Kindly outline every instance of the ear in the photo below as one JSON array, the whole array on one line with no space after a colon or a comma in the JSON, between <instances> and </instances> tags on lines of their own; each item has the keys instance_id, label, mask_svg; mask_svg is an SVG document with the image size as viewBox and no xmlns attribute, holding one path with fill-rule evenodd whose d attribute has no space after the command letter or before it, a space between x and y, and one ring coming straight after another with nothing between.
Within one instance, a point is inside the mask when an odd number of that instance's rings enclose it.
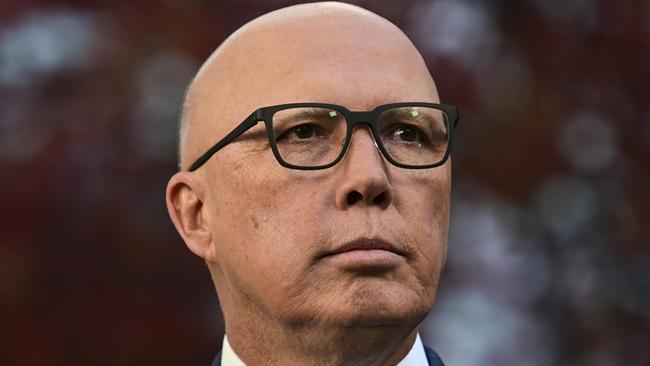
<instances>
[{"instance_id":1,"label":"ear","mask_svg":"<svg viewBox=\"0 0 650 366\"><path fill-rule=\"evenodd\" d=\"M205 197L200 179L195 173L187 172L178 172L172 177L168 183L166 191L166 202L169 214L177 230L185 242L188 248L196 255L205 259L209 259L213 250L212 236L209 227L209 214L204 203Z\"/></svg>"}]
</instances>

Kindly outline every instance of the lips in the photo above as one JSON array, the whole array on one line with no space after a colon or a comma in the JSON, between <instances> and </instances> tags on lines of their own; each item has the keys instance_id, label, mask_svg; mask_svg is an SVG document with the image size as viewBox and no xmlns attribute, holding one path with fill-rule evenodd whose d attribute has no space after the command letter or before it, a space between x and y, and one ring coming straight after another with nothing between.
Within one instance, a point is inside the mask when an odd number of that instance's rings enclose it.
<instances>
[{"instance_id":1,"label":"lips","mask_svg":"<svg viewBox=\"0 0 650 366\"><path fill-rule=\"evenodd\" d=\"M395 245L388 241L377 237L361 237L345 243L333 249L326 251L318 257L324 257L333 256L353 251L374 251L381 250L391 252L400 256L406 256L406 253Z\"/></svg>"},{"instance_id":2,"label":"lips","mask_svg":"<svg viewBox=\"0 0 650 366\"><path fill-rule=\"evenodd\" d=\"M369 275L373 277L394 270L404 264L407 258L405 251L392 243L381 238L373 237L360 237L329 250L324 251L317 259L318 263L336 268L344 272L360 275L365 277Z\"/></svg>"}]
</instances>

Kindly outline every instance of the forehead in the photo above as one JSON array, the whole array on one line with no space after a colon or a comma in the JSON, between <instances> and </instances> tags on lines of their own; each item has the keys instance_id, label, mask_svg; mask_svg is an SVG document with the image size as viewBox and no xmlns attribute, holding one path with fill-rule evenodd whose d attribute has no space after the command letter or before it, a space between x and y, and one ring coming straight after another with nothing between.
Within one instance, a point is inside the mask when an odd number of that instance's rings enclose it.
<instances>
[{"instance_id":1,"label":"forehead","mask_svg":"<svg viewBox=\"0 0 650 366\"><path fill-rule=\"evenodd\" d=\"M318 102L338 104L353 110L369 110L380 104L407 101L438 101L437 92L430 75L419 53L405 35L391 23L380 18L368 18L354 15L339 16L314 16L272 19L238 31L206 63L197 76L197 87L193 96L193 119L207 124L201 128L203 136L222 137L254 110L263 106L299 102Z\"/></svg>"},{"instance_id":2,"label":"forehead","mask_svg":"<svg viewBox=\"0 0 650 366\"><path fill-rule=\"evenodd\" d=\"M399 101L395 98L422 98L428 96L423 94L434 89L427 69L419 54L407 38L391 24L358 24L325 19L305 29L301 23L287 25L280 31L263 32L264 36L255 38L256 57L249 75L256 75L258 88L253 97L257 104L274 104L298 101L315 101L342 104L352 109L360 108L359 99L367 99L366 109L372 104Z\"/></svg>"}]
</instances>

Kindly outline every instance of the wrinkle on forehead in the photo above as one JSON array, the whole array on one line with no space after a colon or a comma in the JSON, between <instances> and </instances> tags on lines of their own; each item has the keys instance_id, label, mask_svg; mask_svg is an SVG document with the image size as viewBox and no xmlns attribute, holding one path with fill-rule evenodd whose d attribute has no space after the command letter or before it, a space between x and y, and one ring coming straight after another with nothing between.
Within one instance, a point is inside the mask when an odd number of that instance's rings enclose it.
<instances>
[{"instance_id":1,"label":"wrinkle on forehead","mask_svg":"<svg viewBox=\"0 0 650 366\"><path fill-rule=\"evenodd\" d=\"M181 169L185 169L206 150L257 108L268 105L301 101L338 102L333 100L322 100L321 91L335 89L341 100L346 100L346 96L357 96L360 82L371 88L403 83L430 83L431 99L437 99L437 92L422 58L411 42L395 25L373 13L353 5L332 2L297 5L275 11L257 18L243 26L224 41L202 66L188 90L183 111L179 140L179 157ZM381 80L377 82L377 75L381 75Z\"/></svg>"}]
</instances>

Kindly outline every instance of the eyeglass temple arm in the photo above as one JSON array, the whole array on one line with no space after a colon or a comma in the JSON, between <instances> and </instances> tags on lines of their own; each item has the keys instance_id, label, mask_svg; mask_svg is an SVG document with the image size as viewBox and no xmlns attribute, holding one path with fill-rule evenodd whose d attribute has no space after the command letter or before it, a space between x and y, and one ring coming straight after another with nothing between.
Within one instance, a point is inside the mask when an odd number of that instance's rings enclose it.
<instances>
[{"instance_id":1,"label":"eyeglass temple arm","mask_svg":"<svg viewBox=\"0 0 650 366\"><path fill-rule=\"evenodd\" d=\"M256 111L251 114L239 125L209 149L192 164L188 170L191 172L196 170L211 158L215 153L238 137L249 129L257 124L261 119L259 111Z\"/></svg>"},{"instance_id":2,"label":"eyeglass temple arm","mask_svg":"<svg viewBox=\"0 0 650 366\"><path fill-rule=\"evenodd\" d=\"M453 125L455 127L457 126L460 119L459 112L459 108L456 106L448 106L452 108L453 108L453 114L454 118Z\"/></svg>"}]
</instances>

